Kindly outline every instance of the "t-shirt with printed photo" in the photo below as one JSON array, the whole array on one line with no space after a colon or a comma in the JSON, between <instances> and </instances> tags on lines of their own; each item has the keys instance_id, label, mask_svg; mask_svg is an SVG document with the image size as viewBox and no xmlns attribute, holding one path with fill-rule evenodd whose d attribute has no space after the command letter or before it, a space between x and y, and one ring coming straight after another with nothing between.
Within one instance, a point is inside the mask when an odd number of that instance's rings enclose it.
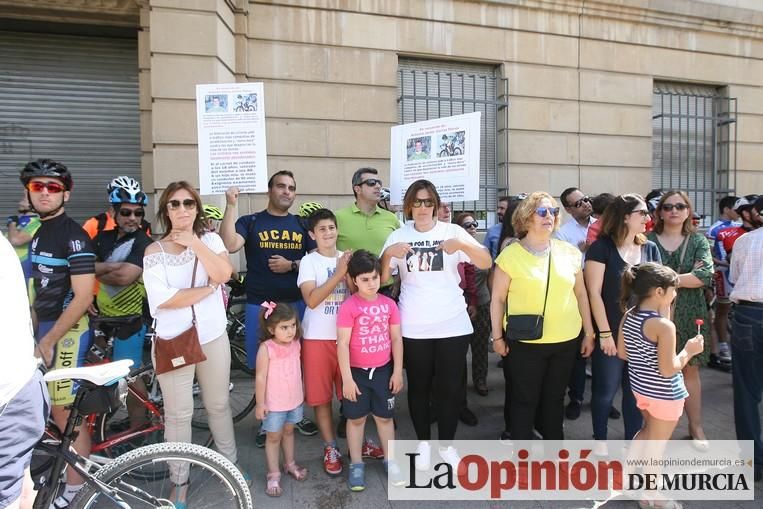
<instances>
[{"instance_id":1,"label":"t-shirt with printed photo","mask_svg":"<svg viewBox=\"0 0 763 509\"><path fill-rule=\"evenodd\" d=\"M391 258L390 267L400 275L402 281L399 305L402 319L402 333L404 337L419 339L451 337L471 334L473 330L467 311L462 289L459 287L460 279L458 263L471 261L470 257L461 249L449 255L438 247L446 240L454 238L481 248L481 244L459 226L438 221L432 229L426 232L418 232L410 223L390 234L382 250L396 243L408 243L412 250L403 258Z\"/></svg>"},{"instance_id":2,"label":"t-shirt with printed photo","mask_svg":"<svg viewBox=\"0 0 763 509\"><path fill-rule=\"evenodd\" d=\"M375 300L369 301L355 294L350 297L340 306L336 326L343 328L352 328L349 350L350 356L350 366L360 368L374 368L386 365L391 359L392 355L391 348L390 325L400 325L400 316L398 308L394 301L384 295L378 294Z\"/></svg>"},{"instance_id":3,"label":"t-shirt with printed photo","mask_svg":"<svg viewBox=\"0 0 763 509\"><path fill-rule=\"evenodd\" d=\"M342 281L334 289L324 301L314 308L307 307L303 319L303 334L305 339L336 340L336 319L340 305L344 302L348 294L346 283ZM315 251L305 256L300 263L297 285L301 287L306 282L311 281L315 282L316 287L324 284L336 273L337 259L344 254L338 250L335 257L326 257Z\"/></svg>"}]
</instances>

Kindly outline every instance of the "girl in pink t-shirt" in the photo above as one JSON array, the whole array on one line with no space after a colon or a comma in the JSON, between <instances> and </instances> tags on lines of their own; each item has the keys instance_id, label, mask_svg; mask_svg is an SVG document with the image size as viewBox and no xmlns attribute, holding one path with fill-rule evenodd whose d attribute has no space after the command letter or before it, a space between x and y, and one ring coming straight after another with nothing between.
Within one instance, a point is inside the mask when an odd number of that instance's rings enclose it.
<instances>
[{"instance_id":1,"label":"girl in pink t-shirt","mask_svg":"<svg viewBox=\"0 0 763 509\"><path fill-rule=\"evenodd\" d=\"M343 381L343 410L347 420L347 438L351 461L348 484L352 491L362 491L365 487L364 465L362 461L362 445L366 418L369 414L373 415L385 457L385 464L391 484L398 485L405 482L398 466L389 455L388 441L394 439L394 425L393 421L395 396L403 387L402 369L403 359L403 349L399 311L393 300L379 293L381 268L378 258L364 250L357 250L352 256L348 264L348 273L358 291L340 306L337 318L337 355Z\"/></svg>"},{"instance_id":2,"label":"girl in pink t-shirt","mask_svg":"<svg viewBox=\"0 0 763 509\"><path fill-rule=\"evenodd\" d=\"M263 421L262 427L267 433L265 448L268 469L266 495L277 497L283 493L280 484L281 474L279 466L280 449L283 449L286 472L299 482L307 478L307 469L296 464L294 456L294 425L303 419L303 410L302 406L304 398L300 363L299 320L296 311L289 304L269 302L261 303L260 326L262 347L258 349L256 360L256 379L255 383L256 397L255 417Z\"/></svg>"}]
</instances>

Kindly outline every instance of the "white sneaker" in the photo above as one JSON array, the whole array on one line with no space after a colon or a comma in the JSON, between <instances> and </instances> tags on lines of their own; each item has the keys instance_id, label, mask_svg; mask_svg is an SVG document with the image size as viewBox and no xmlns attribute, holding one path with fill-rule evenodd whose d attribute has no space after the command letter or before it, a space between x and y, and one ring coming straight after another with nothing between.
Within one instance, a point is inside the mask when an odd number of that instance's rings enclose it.
<instances>
[{"instance_id":1,"label":"white sneaker","mask_svg":"<svg viewBox=\"0 0 763 509\"><path fill-rule=\"evenodd\" d=\"M461 458L456 449L451 446L446 447L448 448L438 448L438 452L441 458L453 468L453 473L457 472L458 466L461 461Z\"/></svg>"},{"instance_id":2,"label":"white sneaker","mask_svg":"<svg viewBox=\"0 0 763 509\"><path fill-rule=\"evenodd\" d=\"M600 457L605 457L609 456L608 445L606 441L596 441L594 445L593 452L594 455Z\"/></svg>"},{"instance_id":3,"label":"white sneaker","mask_svg":"<svg viewBox=\"0 0 763 509\"><path fill-rule=\"evenodd\" d=\"M426 471L430 469L431 453L431 447L429 443L425 441L419 443L416 451L417 455L415 459L415 466L416 470L422 471Z\"/></svg>"}]
</instances>

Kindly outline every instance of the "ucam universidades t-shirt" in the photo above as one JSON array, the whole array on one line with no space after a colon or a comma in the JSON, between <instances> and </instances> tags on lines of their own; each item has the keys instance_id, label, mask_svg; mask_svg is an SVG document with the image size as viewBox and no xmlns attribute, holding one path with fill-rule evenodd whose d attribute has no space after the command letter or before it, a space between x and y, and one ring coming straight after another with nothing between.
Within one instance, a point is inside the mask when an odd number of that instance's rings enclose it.
<instances>
[{"instance_id":1,"label":"ucam universidades t-shirt","mask_svg":"<svg viewBox=\"0 0 763 509\"><path fill-rule=\"evenodd\" d=\"M331 340L336 340L336 319L340 305L344 302L348 294L347 287L343 279L334 289L323 302L314 308L306 307L302 325L303 329L303 335L304 339ZM316 251L306 255L301 262L297 282L298 286L310 281L315 282L316 287L321 286L327 282L336 272L337 259L344 254L338 250L335 257L326 257Z\"/></svg>"},{"instance_id":2,"label":"ucam universidades t-shirt","mask_svg":"<svg viewBox=\"0 0 763 509\"><path fill-rule=\"evenodd\" d=\"M374 368L386 365L392 359L390 329L390 325L399 325L401 321L398 307L393 300L381 294L377 294L376 299L370 301L354 294L340 306L335 327L352 328L349 348L350 358L350 366L360 368Z\"/></svg>"},{"instance_id":3,"label":"ucam universidades t-shirt","mask_svg":"<svg viewBox=\"0 0 763 509\"><path fill-rule=\"evenodd\" d=\"M457 265L462 262L471 262L470 257L461 250L449 255L439 248L440 244L447 239L456 238L480 248L484 247L462 228L454 224L437 221L434 227L426 232L418 232L412 222L390 234L382 251L394 244L402 242L411 245L412 251L404 258L391 258L390 267L400 275L402 283L399 304L403 337L415 339L432 339L454 337L470 334L474 331L467 312L463 291L459 286L460 278Z\"/></svg>"},{"instance_id":4,"label":"ucam universidades t-shirt","mask_svg":"<svg viewBox=\"0 0 763 509\"><path fill-rule=\"evenodd\" d=\"M307 253L309 236L306 230L296 215L274 216L264 210L260 212L240 217L236 222L236 232L245 239L245 252L247 264L247 274L245 280L245 285L248 303L260 305L264 300L291 302L301 300L301 293L297 285L297 272L276 273L270 270L268 263L270 256L279 255L291 261L298 261Z\"/></svg>"}]
</instances>

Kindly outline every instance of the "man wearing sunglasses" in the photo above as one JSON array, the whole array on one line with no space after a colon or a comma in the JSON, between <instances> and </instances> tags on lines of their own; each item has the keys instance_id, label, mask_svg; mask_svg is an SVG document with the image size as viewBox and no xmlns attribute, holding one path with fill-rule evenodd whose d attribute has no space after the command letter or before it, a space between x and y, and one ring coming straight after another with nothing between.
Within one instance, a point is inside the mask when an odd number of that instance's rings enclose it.
<instances>
[{"instance_id":1,"label":"man wearing sunglasses","mask_svg":"<svg viewBox=\"0 0 763 509\"><path fill-rule=\"evenodd\" d=\"M107 210L99 214L88 219L83 223L83 227L92 240L99 232L107 230L113 230L116 226L113 207L109 207ZM111 180L107 187L107 199L111 199L112 194L116 189L120 188L132 194L142 191L139 182L133 178L128 176L119 176ZM150 237L151 233L151 225L144 217L139 224L141 229L145 231Z\"/></svg>"},{"instance_id":2,"label":"man wearing sunglasses","mask_svg":"<svg viewBox=\"0 0 763 509\"><path fill-rule=\"evenodd\" d=\"M577 188L566 188L559 197L566 212L571 216L571 220L567 221L556 233L556 238L568 242L582 251L585 247L585 243L588 229L592 221L592 207L590 198Z\"/></svg>"},{"instance_id":3,"label":"man wearing sunglasses","mask_svg":"<svg viewBox=\"0 0 763 509\"><path fill-rule=\"evenodd\" d=\"M99 283L96 299L96 307L92 311L104 317L120 317L131 316L135 317L135 324L131 335L125 339L121 337L113 345L113 360L132 359L134 368L141 366L146 327L142 321L142 317L146 292L142 282L143 258L146 247L153 241L140 227L145 213L144 208L148 203L148 197L141 191L130 192L122 188L114 188L109 198L110 204L114 213L116 228L99 232L93 240L96 256L96 277ZM145 417L140 411L140 406L130 404L134 401L129 397L128 403L131 425L139 425Z\"/></svg>"},{"instance_id":4,"label":"man wearing sunglasses","mask_svg":"<svg viewBox=\"0 0 763 509\"><path fill-rule=\"evenodd\" d=\"M382 196L383 181L379 178L377 169L370 167L361 167L354 172L351 182L355 201L350 205L335 211L337 226L337 249L341 251L365 249L375 255L380 256L382 248L389 234L401 227L396 215L378 206ZM399 281L392 279L383 284L379 292L391 298L396 299L399 288ZM343 415L340 406L340 418L337 428L337 435L343 439L346 435L346 419Z\"/></svg>"},{"instance_id":5,"label":"man wearing sunglasses","mask_svg":"<svg viewBox=\"0 0 763 509\"><path fill-rule=\"evenodd\" d=\"M39 159L30 162L21 170L20 179L26 189L31 206L38 214L42 223L32 240L29 254L32 265L33 295L33 322L37 344L36 353L49 368L56 369L83 366L91 338L86 310L91 303L95 268L95 258L89 237L80 225L66 215L64 208L74 184L71 174L65 165L48 159ZM70 379L49 383L53 419L59 428L64 429L68 416L68 406L73 403L77 388ZM82 479L72 468L67 471L67 484L62 494L54 502L54 507L66 507L82 485ZM79 454L88 457L90 450L90 434L82 431L72 445Z\"/></svg>"}]
</instances>

